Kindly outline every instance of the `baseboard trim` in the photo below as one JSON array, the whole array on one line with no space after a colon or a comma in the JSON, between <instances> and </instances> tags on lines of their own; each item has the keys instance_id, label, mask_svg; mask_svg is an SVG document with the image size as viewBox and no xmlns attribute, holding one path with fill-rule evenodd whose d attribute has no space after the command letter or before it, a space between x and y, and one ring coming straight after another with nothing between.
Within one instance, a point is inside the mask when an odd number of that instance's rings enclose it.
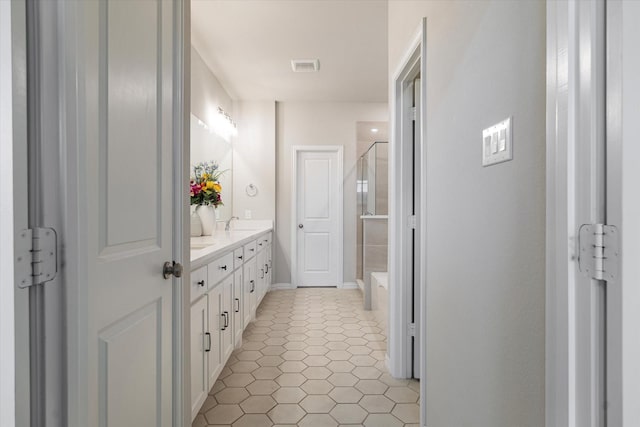
<instances>
[{"instance_id":1,"label":"baseboard trim","mask_svg":"<svg viewBox=\"0 0 640 427\"><path fill-rule=\"evenodd\" d=\"M294 289L294 286L290 283L272 283L269 290L279 290L290 289Z\"/></svg>"},{"instance_id":2,"label":"baseboard trim","mask_svg":"<svg viewBox=\"0 0 640 427\"><path fill-rule=\"evenodd\" d=\"M355 282L346 282L342 284L341 288L344 289L358 289L359 287L357 283Z\"/></svg>"}]
</instances>

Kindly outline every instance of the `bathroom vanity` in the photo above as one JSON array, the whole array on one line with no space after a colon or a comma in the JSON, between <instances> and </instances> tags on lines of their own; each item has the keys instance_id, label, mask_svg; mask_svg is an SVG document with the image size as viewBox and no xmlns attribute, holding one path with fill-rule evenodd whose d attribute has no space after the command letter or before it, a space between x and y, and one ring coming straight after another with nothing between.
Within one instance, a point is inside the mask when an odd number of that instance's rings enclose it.
<instances>
[{"instance_id":1,"label":"bathroom vanity","mask_svg":"<svg viewBox=\"0 0 640 427\"><path fill-rule=\"evenodd\" d=\"M190 350L191 372L191 401L192 421L196 416L233 350L242 344L242 334L244 329L255 316L256 309L271 285L272 269L272 221L244 221L236 222L230 231L217 231L213 236L191 237L191 272L190 281L191 321Z\"/></svg>"}]
</instances>

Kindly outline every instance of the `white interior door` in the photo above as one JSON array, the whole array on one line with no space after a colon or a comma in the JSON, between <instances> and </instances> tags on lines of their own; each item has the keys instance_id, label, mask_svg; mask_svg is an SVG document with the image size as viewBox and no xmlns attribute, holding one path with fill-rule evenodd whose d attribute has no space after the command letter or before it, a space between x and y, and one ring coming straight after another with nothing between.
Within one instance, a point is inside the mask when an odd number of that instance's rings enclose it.
<instances>
[{"instance_id":1,"label":"white interior door","mask_svg":"<svg viewBox=\"0 0 640 427\"><path fill-rule=\"evenodd\" d=\"M174 138L174 127L181 118L174 91L181 86L174 78L175 67L179 64L174 43L179 39L174 32L176 4L170 1L149 0L129 2L113 1L64 3L71 23L76 23L77 44L70 47L77 56L77 73L76 112L78 182L69 191L77 191L79 216L78 251L79 276L77 294L69 296L73 317L69 323L71 340L70 369L72 402L78 399L78 420L71 415L72 425L113 427L170 426L173 422L173 286L179 284L173 277L163 278L163 263L175 259L173 251L174 238L180 238L179 227L173 235L174 205L182 203L182 195L174 193L173 151L179 151Z\"/></svg>"},{"instance_id":2,"label":"white interior door","mask_svg":"<svg viewBox=\"0 0 640 427\"><path fill-rule=\"evenodd\" d=\"M297 271L296 286L341 286L342 266L342 238L341 234L342 200L341 184L342 182L341 151L336 149L326 150L309 149L296 151L296 190L295 194L296 212L296 247L297 251L296 262Z\"/></svg>"}]
</instances>

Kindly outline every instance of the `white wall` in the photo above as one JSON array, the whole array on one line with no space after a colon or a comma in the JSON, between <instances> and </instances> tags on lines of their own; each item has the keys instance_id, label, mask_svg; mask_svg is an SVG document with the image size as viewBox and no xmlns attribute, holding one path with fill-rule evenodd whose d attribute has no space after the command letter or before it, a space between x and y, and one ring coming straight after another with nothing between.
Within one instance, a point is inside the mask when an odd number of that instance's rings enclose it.
<instances>
[{"instance_id":1,"label":"white wall","mask_svg":"<svg viewBox=\"0 0 640 427\"><path fill-rule=\"evenodd\" d=\"M238 134L233 143L234 156L233 169L234 197L233 214L244 220L246 210L250 210L252 219L267 219L275 221L276 215L276 105L275 101L235 101L234 106L234 112L238 128ZM247 196L246 187L250 184L254 184L258 190L257 194L253 197Z\"/></svg>"},{"instance_id":2,"label":"white wall","mask_svg":"<svg viewBox=\"0 0 640 427\"><path fill-rule=\"evenodd\" d=\"M0 426L15 426L15 405L14 310L14 277L13 262L14 258L13 243L13 207L13 160L12 93L11 6L11 2L0 2L0 185L0 233L3 237L0 241Z\"/></svg>"},{"instance_id":3,"label":"white wall","mask_svg":"<svg viewBox=\"0 0 640 427\"><path fill-rule=\"evenodd\" d=\"M427 278L426 349L427 424L431 427L471 426L478 427L539 427L544 425L545 379L545 275L544 252L545 224L545 1L389 1L389 69L392 76L424 15L427 19L427 83ZM513 115L513 161L486 168L481 167L481 137L483 129Z\"/></svg>"},{"instance_id":4,"label":"white wall","mask_svg":"<svg viewBox=\"0 0 640 427\"><path fill-rule=\"evenodd\" d=\"M388 121L388 109L386 103L347 103L279 102L276 109L277 121L276 189L277 205L275 260L275 283L291 283L291 202L292 162L292 146L297 145L342 145L344 149L344 261L343 276L345 282L355 282L356 274L356 146L357 139L356 121Z\"/></svg>"}]
</instances>

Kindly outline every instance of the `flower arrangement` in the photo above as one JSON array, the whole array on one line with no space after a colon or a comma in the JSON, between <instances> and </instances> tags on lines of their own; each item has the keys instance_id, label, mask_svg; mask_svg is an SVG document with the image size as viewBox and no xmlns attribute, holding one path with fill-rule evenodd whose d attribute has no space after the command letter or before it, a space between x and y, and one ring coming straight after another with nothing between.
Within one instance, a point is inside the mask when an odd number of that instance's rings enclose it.
<instances>
[{"instance_id":1,"label":"flower arrangement","mask_svg":"<svg viewBox=\"0 0 640 427\"><path fill-rule=\"evenodd\" d=\"M197 163L193 168L193 175L190 180L190 204L195 205L213 206L216 207L223 204L221 197L221 192L222 188L219 182L220 177L226 171L220 171L218 164L214 161Z\"/></svg>"}]
</instances>

